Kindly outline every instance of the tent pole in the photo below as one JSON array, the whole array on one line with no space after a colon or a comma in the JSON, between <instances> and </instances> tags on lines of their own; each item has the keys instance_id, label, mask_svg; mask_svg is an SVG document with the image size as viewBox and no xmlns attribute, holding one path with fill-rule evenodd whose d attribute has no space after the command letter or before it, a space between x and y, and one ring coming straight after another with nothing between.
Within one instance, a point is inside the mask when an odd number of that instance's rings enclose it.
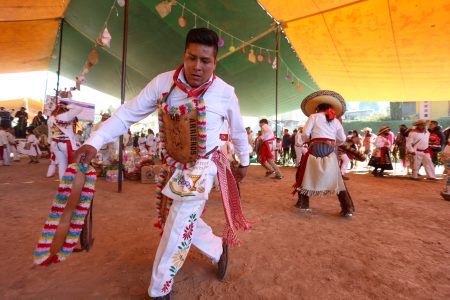
<instances>
[{"instance_id":1,"label":"tent pole","mask_svg":"<svg viewBox=\"0 0 450 300\"><path fill-rule=\"evenodd\" d=\"M123 41L122 62L121 90L121 104L124 104L125 98L125 88L126 76L127 54L128 32L128 24L129 4L130 0L125 0L124 17ZM118 192L120 193L122 192L123 166L123 135L121 135L119 139L119 155L118 178Z\"/></svg>"},{"instance_id":2,"label":"tent pole","mask_svg":"<svg viewBox=\"0 0 450 300\"><path fill-rule=\"evenodd\" d=\"M59 43L58 65L57 70L57 78L56 97L56 103L58 103L59 84L60 80L60 76L61 58L62 50L63 34L64 22L64 18L61 18L60 30L59 34L60 38Z\"/></svg>"},{"instance_id":3,"label":"tent pole","mask_svg":"<svg viewBox=\"0 0 450 300\"><path fill-rule=\"evenodd\" d=\"M278 100L279 80L279 58L280 38L280 27L278 24L276 31L276 78L275 82L276 86L275 93L275 137L278 138ZM276 164L278 154L276 150L275 153L275 162Z\"/></svg>"}]
</instances>

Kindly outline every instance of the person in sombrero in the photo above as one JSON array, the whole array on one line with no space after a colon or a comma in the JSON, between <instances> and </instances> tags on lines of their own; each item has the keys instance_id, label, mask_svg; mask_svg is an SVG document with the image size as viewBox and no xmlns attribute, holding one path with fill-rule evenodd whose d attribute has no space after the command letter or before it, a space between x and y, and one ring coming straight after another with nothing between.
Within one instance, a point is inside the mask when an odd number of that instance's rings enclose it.
<instances>
[{"instance_id":1,"label":"person in sombrero","mask_svg":"<svg viewBox=\"0 0 450 300\"><path fill-rule=\"evenodd\" d=\"M376 137L378 136L373 133L372 134L372 129L370 127L366 127L361 130L363 133L364 134L363 141L364 154L365 154L370 158L372 154Z\"/></svg>"},{"instance_id":2,"label":"person in sombrero","mask_svg":"<svg viewBox=\"0 0 450 300\"><path fill-rule=\"evenodd\" d=\"M390 156L390 151L392 144L388 137L391 130L389 126L383 126L379 128L378 136L375 141L375 149L371 158L368 165L374 167L372 174L377 177L384 177L384 170L393 170L393 168Z\"/></svg>"},{"instance_id":3,"label":"person in sombrero","mask_svg":"<svg viewBox=\"0 0 450 300\"><path fill-rule=\"evenodd\" d=\"M412 124L416 128L410 132L406 141L406 149L408 154L413 157L414 162L412 168L412 179L418 179L419 170L423 164L428 180L436 180L435 172L431 157L433 153L429 147L429 141L430 133L426 129L427 124L428 122L424 120L419 120Z\"/></svg>"},{"instance_id":4,"label":"person in sombrero","mask_svg":"<svg viewBox=\"0 0 450 300\"><path fill-rule=\"evenodd\" d=\"M320 90L309 95L302 101L301 108L303 112L308 118L303 130L302 136L304 141L309 143L309 147L308 151L302 158L300 165L297 170L295 188L294 193L298 192L298 199L296 207L300 208L306 212L311 211L309 207L309 197L316 196L337 195L341 206L341 216L350 218L354 211L354 205L344 183L340 170L337 155L337 147L345 142L346 136L339 118L345 113L346 107L345 101L341 95L335 92L326 90Z\"/></svg>"}]
</instances>

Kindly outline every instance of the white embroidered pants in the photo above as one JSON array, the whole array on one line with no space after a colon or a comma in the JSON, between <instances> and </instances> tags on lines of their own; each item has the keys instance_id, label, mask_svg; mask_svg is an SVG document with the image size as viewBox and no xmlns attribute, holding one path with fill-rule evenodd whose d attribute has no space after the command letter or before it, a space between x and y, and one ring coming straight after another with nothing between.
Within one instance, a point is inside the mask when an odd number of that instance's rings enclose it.
<instances>
[{"instance_id":1,"label":"white embroidered pants","mask_svg":"<svg viewBox=\"0 0 450 300\"><path fill-rule=\"evenodd\" d=\"M152 297L159 297L170 293L176 273L180 270L188 254L191 244L195 246L215 263L218 262L222 253L222 238L213 234L211 227L200 218L207 200L188 200L186 201L173 201L169 214L166 221L163 234L158 247L153 265L151 280L148 293ZM206 189L210 191L212 187L214 176L209 175L206 185ZM213 162L211 167L217 170Z\"/></svg>"},{"instance_id":2,"label":"white embroidered pants","mask_svg":"<svg viewBox=\"0 0 450 300\"><path fill-rule=\"evenodd\" d=\"M340 167L342 175L345 175L347 172L348 166L350 162L350 160L347 154L342 154L340 158L341 158L341 167Z\"/></svg>"},{"instance_id":3,"label":"white embroidered pants","mask_svg":"<svg viewBox=\"0 0 450 300\"><path fill-rule=\"evenodd\" d=\"M13 155L13 160L16 161L20 161L20 157L18 152L15 146L13 145L8 145L10 153L14 154Z\"/></svg>"},{"instance_id":4,"label":"white embroidered pants","mask_svg":"<svg viewBox=\"0 0 450 300\"><path fill-rule=\"evenodd\" d=\"M304 147L297 147L297 146L293 149L295 149L296 157L296 165L297 167L301 164L300 163L303 153L302 148Z\"/></svg>"},{"instance_id":5,"label":"white embroidered pants","mask_svg":"<svg viewBox=\"0 0 450 300\"><path fill-rule=\"evenodd\" d=\"M427 177L432 178L436 178L434 167L433 162L432 164L431 156L427 153L416 151L414 158L414 166L412 174L413 179L414 178L418 178L418 175L421 165L424 167Z\"/></svg>"},{"instance_id":6,"label":"white embroidered pants","mask_svg":"<svg viewBox=\"0 0 450 300\"><path fill-rule=\"evenodd\" d=\"M4 145L3 148L3 153L0 153L0 156L1 154L3 160L0 162L4 165L10 165L10 153L8 148L7 145Z\"/></svg>"},{"instance_id":7,"label":"white embroidered pants","mask_svg":"<svg viewBox=\"0 0 450 300\"><path fill-rule=\"evenodd\" d=\"M68 157L67 144L62 142L58 142L52 141L51 146L51 150L55 155L58 166L58 173L60 180L63 176L68 165Z\"/></svg>"}]
</instances>

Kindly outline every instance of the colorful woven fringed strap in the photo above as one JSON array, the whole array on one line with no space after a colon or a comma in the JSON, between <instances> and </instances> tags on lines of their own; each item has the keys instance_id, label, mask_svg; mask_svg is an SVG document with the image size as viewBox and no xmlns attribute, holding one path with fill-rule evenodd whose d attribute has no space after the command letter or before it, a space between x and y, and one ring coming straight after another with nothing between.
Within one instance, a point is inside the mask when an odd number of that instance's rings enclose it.
<instances>
[{"instance_id":1,"label":"colorful woven fringed strap","mask_svg":"<svg viewBox=\"0 0 450 300\"><path fill-rule=\"evenodd\" d=\"M34 263L37 265L46 265L50 263L57 263L65 260L73 251L78 242L86 216L90 208L95 191L96 175L96 171L92 166L84 167L78 164L74 163L69 165L63 177L60 182L57 195L55 197L34 253ZM78 203L71 217L70 224L64 243L60 250L55 255L51 255L51 246L68 201L72 193L72 186L77 172L82 172L85 176L85 180Z\"/></svg>"}]
</instances>

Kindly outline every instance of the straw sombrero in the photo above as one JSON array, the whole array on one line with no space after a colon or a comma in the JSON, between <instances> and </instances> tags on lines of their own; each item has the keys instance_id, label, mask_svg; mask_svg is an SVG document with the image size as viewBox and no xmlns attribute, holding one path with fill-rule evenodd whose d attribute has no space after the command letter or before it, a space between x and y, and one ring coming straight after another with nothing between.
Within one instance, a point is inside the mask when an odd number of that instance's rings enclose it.
<instances>
[{"instance_id":1,"label":"straw sombrero","mask_svg":"<svg viewBox=\"0 0 450 300\"><path fill-rule=\"evenodd\" d=\"M380 128L378 134L378 135L382 134L386 132L388 132L392 129L388 126L383 126L381 127Z\"/></svg>"},{"instance_id":2,"label":"straw sombrero","mask_svg":"<svg viewBox=\"0 0 450 300\"><path fill-rule=\"evenodd\" d=\"M361 132L366 132L364 131L372 132L372 129L370 127L366 127L362 129Z\"/></svg>"},{"instance_id":3,"label":"straw sombrero","mask_svg":"<svg viewBox=\"0 0 450 300\"><path fill-rule=\"evenodd\" d=\"M428 123L428 121L424 120L420 119L422 120L419 120L413 123L413 126L426 126Z\"/></svg>"},{"instance_id":4,"label":"straw sombrero","mask_svg":"<svg viewBox=\"0 0 450 300\"><path fill-rule=\"evenodd\" d=\"M336 92L328 90L319 90L309 95L303 100L301 104L301 108L304 114L309 117L311 114L315 113L318 105L323 104L330 104L335 111L338 118L344 114L346 110L346 106L345 101L341 95Z\"/></svg>"}]
</instances>

